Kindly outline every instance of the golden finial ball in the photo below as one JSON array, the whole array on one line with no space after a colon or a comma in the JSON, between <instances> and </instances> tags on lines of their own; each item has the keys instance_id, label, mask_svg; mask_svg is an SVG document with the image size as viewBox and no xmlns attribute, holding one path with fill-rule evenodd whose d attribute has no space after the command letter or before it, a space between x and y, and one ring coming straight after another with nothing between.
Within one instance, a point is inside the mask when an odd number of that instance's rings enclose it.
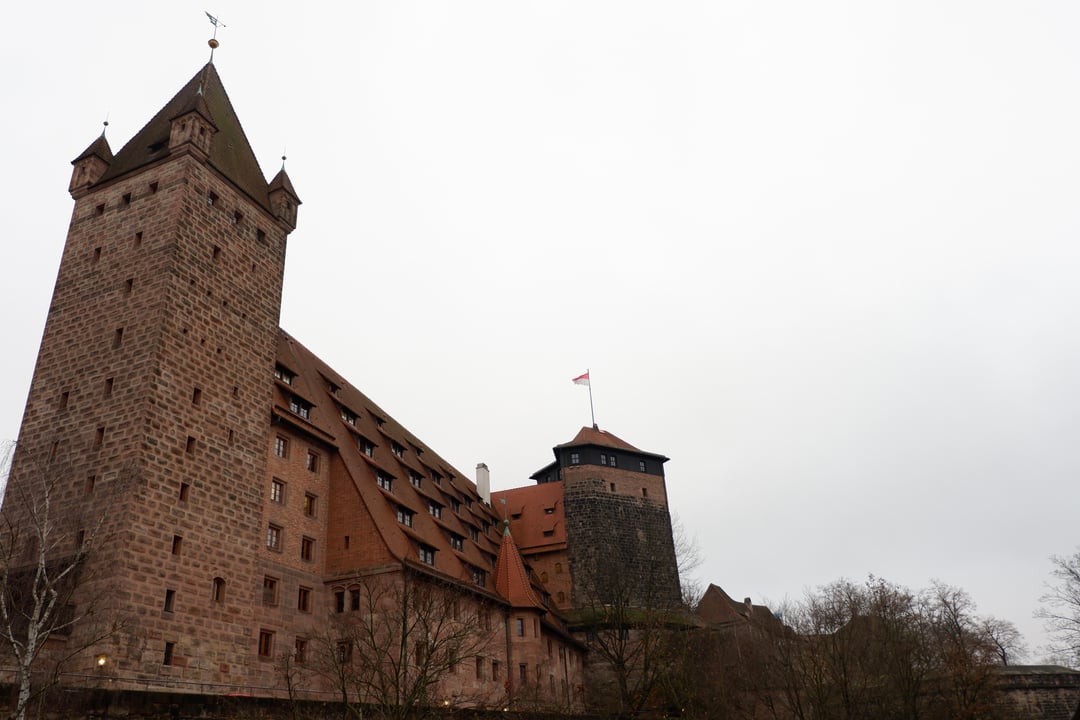
<instances>
[{"instance_id":1,"label":"golden finial ball","mask_svg":"<svg viewBox=\"0 0 1080 720\"><path fill-rule=\"evenodd\" d=\"M219 47L220 43L215 39L213 38L208 41L208 44L211 49L215 49Z\"/></svg>"}]
</instances>

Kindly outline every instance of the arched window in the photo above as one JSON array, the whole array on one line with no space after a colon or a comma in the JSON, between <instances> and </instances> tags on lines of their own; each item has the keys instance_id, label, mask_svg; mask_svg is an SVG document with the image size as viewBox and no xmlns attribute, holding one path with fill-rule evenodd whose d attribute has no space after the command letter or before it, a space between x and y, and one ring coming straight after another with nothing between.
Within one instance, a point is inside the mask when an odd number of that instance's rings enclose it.
<instances>
[{"instance_id":1,"label":"arched window","mask_svg":"<svg viewBox=\"0 0 1080 720\"><path fill-rule=\"evenodd\" d=\"M225 580L220 577L214 577L212 585L212 598L213 602L220 603L224 601L225 589Z\"/></svg>"}]
</instances>

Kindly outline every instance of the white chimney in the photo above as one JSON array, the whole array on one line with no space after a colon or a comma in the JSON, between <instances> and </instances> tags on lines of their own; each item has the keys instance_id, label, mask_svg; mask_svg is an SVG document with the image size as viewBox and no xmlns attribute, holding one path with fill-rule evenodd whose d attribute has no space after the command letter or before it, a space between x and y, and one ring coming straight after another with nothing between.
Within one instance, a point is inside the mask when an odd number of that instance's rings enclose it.
<instances>
[{"instance_id":1,"label":"white chimney","mask_svg":"<svg viewBox=\"0 0 1080 720\"><path fill-rule=\"evenodd\" d=\"M490 484L490 471L485 463L478 463L476 467L476 480L477 490L480 497L486 504L490 505L490 495L491 491Z\"/></svg>"}]
</instances>

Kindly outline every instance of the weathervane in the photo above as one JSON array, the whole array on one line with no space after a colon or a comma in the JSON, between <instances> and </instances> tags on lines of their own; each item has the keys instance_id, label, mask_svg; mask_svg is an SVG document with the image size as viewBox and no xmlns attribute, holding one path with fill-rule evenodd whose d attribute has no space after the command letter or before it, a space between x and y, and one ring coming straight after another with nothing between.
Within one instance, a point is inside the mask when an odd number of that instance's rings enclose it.
<instances>
[{"instance_id":1,"label":"weathervane","mask_svg":"<svg viewBox=\"0 0 1080 720\"><path fill-rule=\"evenodd\" d=\"M225 27L225 24L221 22L218 18L212 15L208 11L204 11L209 20L214 27L213 36L208 42L209 47L211 48L210 59L210 63L212 63L214 51L221 44L216 39L216 34L219 27Z\"/></svg>"}]
</instances>

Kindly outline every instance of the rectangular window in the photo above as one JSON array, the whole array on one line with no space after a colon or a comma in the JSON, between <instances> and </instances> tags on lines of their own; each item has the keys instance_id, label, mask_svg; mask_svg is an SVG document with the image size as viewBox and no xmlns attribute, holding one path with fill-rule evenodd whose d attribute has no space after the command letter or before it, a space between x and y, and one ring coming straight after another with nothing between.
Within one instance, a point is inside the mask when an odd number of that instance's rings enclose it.
<instances>
[{"instance_id":1,"label":"rectangular window","mask_svg":"<svg viewBox=\"0 0 1080 720\"><path fill-rule=\"evenodd\" d=\"M516 630L516 635L519 637L524 637L524 619L519 617L520 618L516 618L515 624Z\"/></svg>"},{"instance_id":2,"label":"rectangular window","mask_svg":"<svg viewBox=\"0 0 1080 720\"><path fill-rule=\"evenodd\" d=\"M398 505L397 512L397 521L402 524L409 527L413 527L413 512L406 509Z\"/></svg>"},{"instance_id":3,"label":"rectangular window","mask_svg":"<svg viewBox=\"0 0 1080 720\"><path fill-rule=\"evenodd\" d=\"M201 405L201 400L202 390L197 386L193 388L192 399L192 404L196 406Z\"/></svg>"},{"instance_id":4,"label":"rectangular window","mask_svg":"<svg viewBox=\"0 0 1080 720\"><path fill-rule=\"evenodd\" d=\"M163 610L166 612L173 612L174 607L175 595L175 590L171 589L167 589L166 591Z\"/></svg>"},{"instance_id":5,"label":"rectangular window","mask_svg":"<svg viewBox=\"0 0 1080 720\"><path fill-rule=\"evenodd\" d=\"M277 504L284 504L285 483L277 478L273 478L271 484L270 501Z\"/></svg>"},{"instance_id":6,"label":"rectangular window","mask_svg":"<svg viewBox=\"0 0 1080 720\"><path fill-rule=\"evenodd\" d=\"M340 410L340 414L343 421L350 425L355 427L357 420L357 415L346 408L342 407Z\"/></svg>"},{"instance_id":7,"label":"rectangular window","mask_svg":"<svg viewBox=\"0 0 1080 720\"><path fill-rule=\"evenodd\" d=\"M274 451L274 455L280 458L287 458L288 452L288 442L286 438L279 436L275 437Z\"/></svg>"},{"instance_id":8,"label":"rectangular window","mask_svg":"<svg viewBox=\"0 0 1080 720\"><path fill-rule=\"evenodd\" d=\"M611 483L610 484L610 492L615 493L616 491L616 486L614 482L613 482Z\"/></svg>"},{"instance_id":9,"label":"rectangular window","mask_svg":"<svg viewBox=\"0 0 1080 720\"><path fill-rule=\"evenodd\" d=\"M359 589L351 589L350 592L350 609L355 612L360 610L360 598L361 597Z\"/></svg>"},{"instance_id":10,"label":"rectangular window","mask_svg":"<svg viewBox=\"0 0 1080 720\"><path fill-rule=\"evenodd\" d=\"M392 492L392 488L393 478L390 476L380 471L376 471L377 481L377 486L389 492Z\"/></svg>"},{"instance_id":11,"label":"rectangular window","mask_svg":"<svg viewBox=\"0 0 1080 720\"><path fill-rule=\"evenodd\" d=\"M460 503L457 499L451 498L450 501L452 510L457 513L460 509Z\"/></svg>"},{"instance_id":12,"label":"rectangular window","mask_svg":"<svg viewBox=\"0 0 1080 720\"><path fill-rule=\"evenodd\" d=\"M270 577L264 577L262 596L262 600L263 604L272 606L277 604L278 579Z\"/></svg>"},{"instance_id":13,"label":"rectangular window","mask_svg":"<svg viewBox=\"0 0 1080 720\"><path fill-rule=\"evenodd\" d=\"M573 465L580 464L580 458L579 453L570 453L570 464Z\"/></svg>"},{"instance_id":14,"label":"rectangular window","mask_svg":"<svg viewBox=\"0 0 1080 720\"><path fill-rule=\"evenodd\" d=\"M113 344L113 348L119 348L122 344L124 328L117 328L114 332Z\"/></svg>"},{"instance_id":15,"label":"rectangular window","mask_svg":"<svg viewBox=\"0 0 1080 720\"><path fill-rule=\"evenodd\" d=\"M174 535L171 548L172 555L180 555L181 551L182 541L182 537L179 535Z\"/></svg>"},{"instance_id":16,"label":"rectangular window","mask_svg":"<svg viewBox=\"0 0 1080 720\"><path fill-rule=\"evenodd\" d=\"M527 681L527 664L519 664L519 681L523 686Z\"/></svg>"},{"instance_id":17,"label":"rectangular window","mask_svg":"<svg viewBox=\"0 0 1080 720\"><path fill-rule=\"evenodd\" d=\"M612 467L616 467L617 465L616 456L610 454L609 459L609 466Z\"/></svg>"},{"instance_id":18,"label":"rectangular window","mask_svg":"<svg viewBox=\"0 0 1080 720\"><path fill-rule=\"evenodd\" d=\"M335 598L335 612L339 613L343 613L345 609L345 595L344 591L336 591L334 596Z\"/></svg>"},{"instance_id":19,"label":"rectangular window","mask_svg":"<svg viewBox=\"0 0 1080 720\"><path fill-rule=\"evenodd\" d=\"M311 404L296 397L292 397L290 401L290 411L304 419L309 419L310 417Z\"/></svg>"},{"instance_id":20,"label":"rectangular window","mask_svg":"<svg viewBox=\"0 0 1080 720\"><path fill-rule=\"evenodd\" d=\"M295 642L295 651L294 658L297 663L301 663L305 662L307 653L307 642L305 639L297 638Z\"/></svg>"},{"instance_id":21,"label":"rectangular window","mask_svg":"<svg viewBox=\"0 0 1080 720\"><path fill-rule=\"evenodd\" d=\"M647 498L648 496L648 489L644 487L641 489L642 497Z\"/></svg>"},{"instance_id":22,"label":"rectangular window","mask_svg":"<svg viewBox=\"0 0 1080 720\"><path fill-rule=\"evenodd\" d=\"M311 588L301 586L298 590L298 600L297 609L301 612L310 612Z\"/></svg>"},{"instance_id":23,"label":"rectangular window","mask_svg":"<svg viewBox=\"0 0 1080 720\"><path fill-rule=\"evenodd\" d=\"M607 455L605 454L600 454L600 464L603 465L607 465Z\"/></svg>"},{"instance_id":24,"label":"rectangular window","mask_svg":"<svg viewBox=\"0 0 1080 720\"><path fill-rule=\"evenodd\" d=\"M479 657L475 658L475 664L476 680L484 680L483 671L483 659Z\"/></svg>"},{"instance_id":25,"label":"rectangular window","mask_svg":"<svg viewBox=\"0 0 1080 720\"><path fill-rule=\"evenodd\" d=\"M266 545L269 550L280 552L282 541L282 528L272 524L268 526L266 541Z\"/></svg>"},{"instance_id":26,"label":"rectangular window","mask_svg":"<svg viewBox=\"0 0 1080 720\"><path fill-rule=\"evenodd\" d=\"M66 409L68 405L70 396L70 391L65 391L61 393L59 408L62 409Z\"/></svg>"},{"instance_id":27,"label":"rectangular window","mask_svg":"<svg viewBox=\"0 0 1080 720\"><path fill-rule=\"evenodd\" d=\"M441 518L442 514L442 510L443 506L438 503L433 501L429 501L428 508L429 514L436 518Z\"/></svg>"},{"instance_id":28,"label":"rectangular window","mask_svg":"<svg viewBox=\"0 0 1080 720\"><path fill-rule=\"evenodd\" d=\"M95 432L95 439L94 441L95 447L102 447L104 442L105 431L105 427L103 426L97 428Z\"/></svg>"},{"instance_id":29,"label":"rectangular window","mask_svg":"<svg viewBox=\"0 0 1080 720\"><path fill-rule=\"evenodd\" d=\"M259 636L258 653L259 657L264 658L270 658L273 654L273 643L274 633L267 630L260 630Z\"/></svg>"},{"instance_id":30,"label":"rectangular window","mask_svg":"<svg viewBox=\"0 0 1080 720\"><path fill-rule=\"evenodd\" d=\"M475 527L469 526L469 531L470 539L474 542L479 542L479 531Z\"/></svg>"},{"instance_id":31,"label":"rectangular window","mask_svg":"<svg viewBox=\"0 0 1080 720\"><path fill-rule=\"evenodd\" d=\"M190 454L195 452L196 446L196 439L192 436L188 436L186 442L185 449L186 453Z\"/></svg>"},{"instance_id":32,"label":"rectangular window","mask_svg":"<svg viewBox=\"0 0 1080 720\"><path fill-rule=\"evenodd\" d=\"M274 376L276 379L287 385L292 385L295 376L292 372L279 365L275 367Z\"/></svg>"},{"instance_id":33,"label":"rectangular window","mask_svg":"<svg viewBox=\"0 0 1080 720\"><path fill-rule=\"evenodd\" d=\"M113 391L114 385L114 379L110 377L105 380L103 395L103 397L107 398L111 396Z\"/></svg>"},{"instance_id":34,"label":"rectangular window","mask_svg":"<svg viewBox=\"0 0 1080 720\"><path fill-rule=\"evenodd\" d=\"M459 551L463 551L464 539L462 536L455 534L450 534L450 544L453 549Z\"/></svg>"},{"instance_id":35,"label":"rectangular window","mask_svg":"<svg viewBox=\"0 0 1080 720\"><path fill-rule=\"evenodd\" d=\"M313 517L316 515L317 503L317 497L309 493L305 493L303 510L305 515L309 517Z\"/></svg>"},{"instance_id":36,"label":"rectangular window","mask_svg":"<svg viewBox=\"0 0 1080 720\"><path fill-rule=\"evenodd\" d=\"M641 472L645 472L647 471L647 467L646 462L642 460L643 461L639 461L639 471Z\"/></svg>"},{"instance_id":37,"label":"rectangular window","mask_svg":"<svg viewBox=\"0 0 1080 720\"><path fill-rule=\"evenodd\" d=\"M435 565L435 550L427 546L420 545L418 554L420 561L428 565Z\"/></svg>"},{"instance_id":38,"label":"rectangular window","mask_svg":"<svg viewBox=\"0 0 1080 720\"><path fill-rule=\"evenodd\" d=\"M339 642L337 650L337 659L340 664L345 664L351 662L352 652L352 645L348 642Z\"/></svg>"},{"instance_id":39,"label":"rectangular window","mask_svg":"<svg viewBox=\"0 0 1080 720\"><path fill-rule=\"evenodd\" d=\"M315 540L308 537L303 537L301 541L301 550L300 552L302 560L310 562L314 559L314 554Z\"/></svg>"},{"instance_id":40,"label":"rectangular window","mask_svg":"<svg viewBox=\"0 0 1080 720\"><path fill-rule=\"evenodd\" d=\"M471 568L471 574L473 583L478 586L483 587L486 585L486 573L484 570L477 568Z\"/></svg>"},{"instance_id":41,"label":"rectangular window","mask_svg":"<svg viewBox=\"0 0 1080 720\"><path fill-rule=\"evenodd\" d=\"M395 457L403 460L404 452L404 448L395 442L392 445L392 451Z\"/></svg>"},{"instance_id":42,"label":"rectangular window","mask_svg":"<svg viewBox=\"0 0 1080 720\"><path fill-rule=\"evenodd\" d=\"M408 474L410 484L418 488L422 488L422 477L417 473L409 469Z\"/></svg>"},{"instance_id":43,"label":"rectangular window","mask_svg":"<svg viewBox=\"0 0 1080 720\"><path fill-rule=\"evenodd\" d=\"M319 456L315 453L309 451L306 456L306 461L305 466L308 471L314 473L318 473L319 469Z\"/></svg>"},{"instance_id":44,"label":"rectangular window","mask_svg":"<svg viewBox=\"0 0 1080 720\"><path fill-rule=\"evenodd\" d=\"M358 441L358 446L363 454L370 458L374 456L375 445L366 439L360 438Z\"/></svg>"},{"instance_id":45,"label":"rectangular window","mask_svg":"<svg viewBox=\"0 0 1080 720\"><path fill-rule=\"evenodd\" d=\"M163 665L173 665L175 643L171 642L166 642L165 645L163 661Z\"/></svg>"},{"instance_id":46,"label":"rectangular window","mask_svg":"<svg viewBox=\"0 0 1080 720\"><path fill-rule=\"evenodd\" d=\"M88 474L87 478L86 487L86 493L93 493L96 483L96 475L92 474Z\"/></svg>"}]
</instances>

